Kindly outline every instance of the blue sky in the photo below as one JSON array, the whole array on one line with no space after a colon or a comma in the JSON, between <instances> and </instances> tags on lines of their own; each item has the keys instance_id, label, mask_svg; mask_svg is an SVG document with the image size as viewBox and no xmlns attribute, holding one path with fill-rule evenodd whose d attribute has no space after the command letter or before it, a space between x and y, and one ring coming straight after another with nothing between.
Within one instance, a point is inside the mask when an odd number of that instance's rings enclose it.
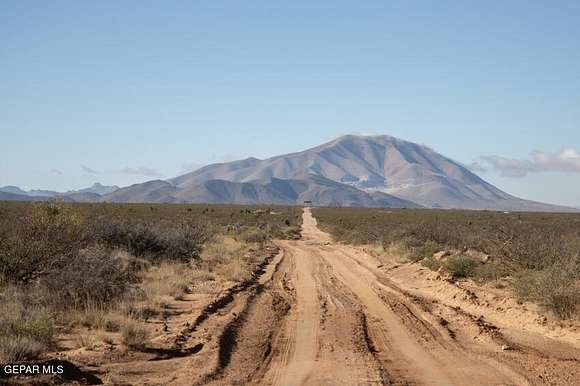
<instances>
[{"instance_id":1,"label":"blue sky","mask_svg":"<svg viewBox=\"0 0 580 386\"><path fill-rule=\"evenodd\" d=\"M576 1L293 1L49 1L3 0L0 9L0 185L63 190L83 187L96 182L125 185L155 178L170 178L197 165L250 156L263 157L305 149L346 133L387 134L425 144L458 161L485 168L484 178L506 191L530 199L580 206L580 161L572 157L580 148L580 2Z\"/></svg>"}]
</instances>

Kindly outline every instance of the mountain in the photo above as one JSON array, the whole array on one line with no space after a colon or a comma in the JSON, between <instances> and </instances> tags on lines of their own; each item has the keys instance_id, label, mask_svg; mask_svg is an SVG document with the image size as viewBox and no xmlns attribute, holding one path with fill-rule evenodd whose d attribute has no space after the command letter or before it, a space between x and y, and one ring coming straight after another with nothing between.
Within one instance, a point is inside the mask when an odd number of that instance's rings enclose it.
<instances>
[{"instance_id":1,"label":"mountain","mask_svg":"<svg viewBox=\"0 0 580 386\"><path fill-rule=\"evenodd\" d=\"M107 202L113 202L126 203L130 202L165 203L179 202L173 196L176 190L176 189L170 182L159 180L154 180L143 183L137 184L126 187L117 190L100 198L100 201Z\"/></svg>"},{"instance_id":2,"label":"mountain","mask_svg":"<svg viewBox=\"0 0 580 386\"><path fill-rule=\"evenodd\" d=\"M119 187L115 185L111 186L105 186L97 182L98 183L94 183L91 187L77 190L75 191L70 191L65 193L65 195L68 195L76 193L93 193L101 196L107 194L111 193L119 189Z\"/></svg>"},{"instance_id":3,"label":"mountain","mask_svg":"<svg viewBox=\"0 0 580 386\"><path fill-rule=\"evenodd\" d=\"M18 195L27 195L27 192L16 186L3 186L5 187L0 187L0 192Z\"/></svg>"},{"instance_id":4,"label":"mountain","mask_svg":"<svg viewBox=\"0 0 580 386\"><path fill-rule=\"evenodd\" d=\"M426 207L530 211L570 211L570 208L524 200L510 195L488 183L460 164L436 152L429 147L385 135L379 136L366 136L346 135L324 144L304 151L274 157L263 160L249 158L245 160L209 165L200 169L169 180L176 187L186 189L208 181L217 179L243 183L261 180L265 178L299 179L306 174L319 176L370 193L382 192Z\"/></svg>"},{"instance_id":5,"label":"mountain","mask_svg":"<svg viewBox=\"0 0 580 386\"><path fill-rule=\"evenodd\" d=\"M209 165L197 170L165 181L155 180L120 188L95 184L90 188L56 194L71 201L88 202L212 203L275 204L293 205L311 201L314 205L335 206L389 207L413 207L479 209L510 211L579 211L575 209L525 200L511 195L493 186L457 162L440 154L428 147L386 135L376 136L346 135L324 144L304 151L277 156L262 160L255 158ZM26 197L32 192L25 192L16 187L3 187L0 191Z\"/></svg>"},{"instance_id":6,"label":"mountain","mask_svg":"<svg viewBox=\"0 0 580 386\"><path fill-rule=\"evenodd\" d=\"M74 192L64 195L60 195L56 198L60 199L64 199L65 201L80 202L97 202L101 199L101 195L97 194L98 193L86 192Z\"/></svg>"},{"instance_id":7,"label":"mountain","mask_svg":"<svg viewBox=\"0 0 580 386\"><path fill-rule=\"evenodd\" d=\"M29 196L32 197L54 197L58 195L59 195L59 193L55 191L43 190L31 190L25 193Z\"/></svg>"},{"instance_id":8,"label":"mountain","mask_svg":"<svg viewBox=\"0 0 580 386\"><path fill-rule=\"evenodd\" d=\"M94 202L98 201L102 195L109 194L119 189L119 186L105 186L99 183L94 183L91 187L77 190L73 190L62 193L48 190L34 190L26 191L16 186L8 186L0 187L0 200L36 201L40 201L55 198L70 202Z\"/></svg>"},{"instance_id":9,"label":"mountain","mask_svg":"<svg viewBox=\"0 0 580 386\"><path fill-rule=\"evenodd\" d=\"M100 201L111 202L172 202L207 203L266 204L295 205L310 201L319 205L332 206L398 207L420 207L416 204L384 193L368 193L351 186L343 184L315 175L307 175L300 179L289 179L267 178L250 182L237 182L215 179L204 181L196 185L180 187L166 181L156 180L123 188L102 197Z\"/></svg>"},{"instance_id":10,"label":"mountain","mask_svg":"<svg viewBox=\"0 0 580 386\"><path fill-rule=\"evenodd\" d=\"M33 199L32 198L26 195L9 192L2 190L0 190L0 200L5 201L30 201Z\"/></svg>"}]
</instances>

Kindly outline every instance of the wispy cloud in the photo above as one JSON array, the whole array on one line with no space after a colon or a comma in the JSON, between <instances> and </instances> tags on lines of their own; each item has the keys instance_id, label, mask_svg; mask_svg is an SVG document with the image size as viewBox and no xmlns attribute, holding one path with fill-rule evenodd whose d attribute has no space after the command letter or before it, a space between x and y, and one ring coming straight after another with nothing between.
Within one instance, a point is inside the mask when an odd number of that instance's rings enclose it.
<instances>
[{"instance_id":1,"label":"wispy cloud","mask_svg":"<svg viewBox=\"0 0 580 386\"><path fill-rule=\"evenodd\" d=\"M138 166L140 167L126 167L120 170L120 172L126 174L143 176L150 177L159 177L163 176L160 172L154 169L142 166Z\"/></svg>"},{"instance_id":2,"label":"wispy cloud","mask_svg":"<svg viewBox=\"0 0 580 386\"><path fill-rule=\"evenodd\" d=\"M98 170L85 165L81 165L81 169L84 173L93 174L91 175L100 174L115 174L119 173L123 174L134 175L149 177L162 177L163 175L158 171L154 169L147 167L143 166L131 167L125 167L121 169L114 169Z\"/></svg>"},{"instance_id":3,"label":"wispy cloud","mask_svg":"<svg viewBox=\"0 0 580 386\"><path fill-rule=\"evenodd\" d=\"M531 153L531 159L516 159L497 156L483 156L469 166L475 171L472 166L484 169L490 169L499 172L501 176L519 178L524 177L530 173L549 172L559 172L580 173L580 154L576 149L570 148L563 148L559 153L552 154L536 150Z\"/></svg>"},{"instance_id":4,"label":"wispy cloud","mask_svg":"<svg viewBox=\"0 0 580 386\"><path fill-rule=\"evenodd\" d=\"M60 175L64 174L63 173L62 171L54 168L52 169L50 169L50 173Z\"/></svg>"},{"instance_id":5,"label":"wispy cloud","mask_svg":"<svg viewBox=\"0 0 580 386\"><path fill-rule=\"evenodd\" d=\"M86 173L91 174L100 174L100 172L96 170L85 165L81 165L81 170Z\"/></svg>"}]
</instances>

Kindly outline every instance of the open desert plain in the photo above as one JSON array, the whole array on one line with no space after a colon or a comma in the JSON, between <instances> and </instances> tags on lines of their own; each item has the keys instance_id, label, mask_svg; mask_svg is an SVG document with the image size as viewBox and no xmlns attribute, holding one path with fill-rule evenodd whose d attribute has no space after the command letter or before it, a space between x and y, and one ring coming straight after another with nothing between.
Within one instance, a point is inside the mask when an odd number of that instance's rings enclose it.
<instances>
[{"instance_id":1,"label":"open desert plain","mask_svg":"<svg viewBox=\"0 0 580 386\"><path fill-rule=\"evenodd\" d=\"M31 239L48 254L65 244L69 261L12 261L3 272L31 285L6 284L2 293L2 308L10 311L1 316L3 355L15 363L63 366L63 374L39 375L14 374L3 379L6 384L222 385L371 385L375 384L434 385L575 385L580 376L580 325L578 321L577 275L569 273L574 261L554 260L542 268L525 268L525 252L493 250L492 256L468 245L490 248L492 244L476 241L496 233L515 244L526 234L503 235L500 231L482 234L482 224L525 223L524 230L540 230L542 221L571 227L566 239L577 232L578 214L508 214L487 212L289 207L118 204L4 203L1 210L11 221L3 230L17 222L20 234L35 231ZM446 226L431 227L417 218L470 223L472 234L448 236ZM12 258L34 256L21 246L10 245ZM458 248L452 243L459 237L467 246ZM410 235L423 231L428 241ZM455 228L451 232L467 232L466 228Z\"/></svg>"},{"instance_id":2,"label":"open desert plain","mask_svg":"<svg viewBox=\"0 0 580 386\"><path fill-rule=\"evenodd\" d=\"M580 0L374 0L210 1L156 0L0 0L0 386L110 385L115 386L325 386L386 385L435 386L580 386Z\"/></svg>"}]
</instances>

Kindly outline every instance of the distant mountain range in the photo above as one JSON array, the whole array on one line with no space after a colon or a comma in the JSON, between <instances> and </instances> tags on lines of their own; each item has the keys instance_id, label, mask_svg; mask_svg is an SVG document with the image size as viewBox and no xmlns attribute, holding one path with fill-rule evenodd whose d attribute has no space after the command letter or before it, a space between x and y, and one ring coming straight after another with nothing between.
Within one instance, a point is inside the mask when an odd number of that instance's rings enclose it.
<instances>
[{"instance_id":1,"label":"distant mountain range","mask_svg":"<svg viewBox=\"0 0 580 386\"><path fill-rule=\"evenodd\" d=\"M105 186L99 183L95 183L91 187L78 190L73 190L65 192L60 192L44 190L35 190L25 191L18 187L14 186L8 186L0 187L0 200L23 201L40 201L54 198L58 198L70 202L92 202L99 201L102 196L109 194L119 189L119 186Z\"/></svg>"},{"instance_id":2,"label":"distant mountain range","mask_svg":"<svg viewBox=\"0 0 580 386\"><path fill-rule=\"evenodd\" d=\"M202 203L275 204L293 205L311 201L312 205L334 206L389 207L409 207L480 209L511 211L577 211L576 209L525 200L510 195L491 185L463 166L425 146L388 136L368 136L346 135L312 149L261 160L255 158L209 165L195 171L167 180L155 180L122 188L103 186L97 183L91 188L62 193L39 191L25 192L16 187L0 187L0 199L16 199L22 197L30 200L57 196L69 201L179 203L183 202Z\"/></svg>"}]
</instances>

